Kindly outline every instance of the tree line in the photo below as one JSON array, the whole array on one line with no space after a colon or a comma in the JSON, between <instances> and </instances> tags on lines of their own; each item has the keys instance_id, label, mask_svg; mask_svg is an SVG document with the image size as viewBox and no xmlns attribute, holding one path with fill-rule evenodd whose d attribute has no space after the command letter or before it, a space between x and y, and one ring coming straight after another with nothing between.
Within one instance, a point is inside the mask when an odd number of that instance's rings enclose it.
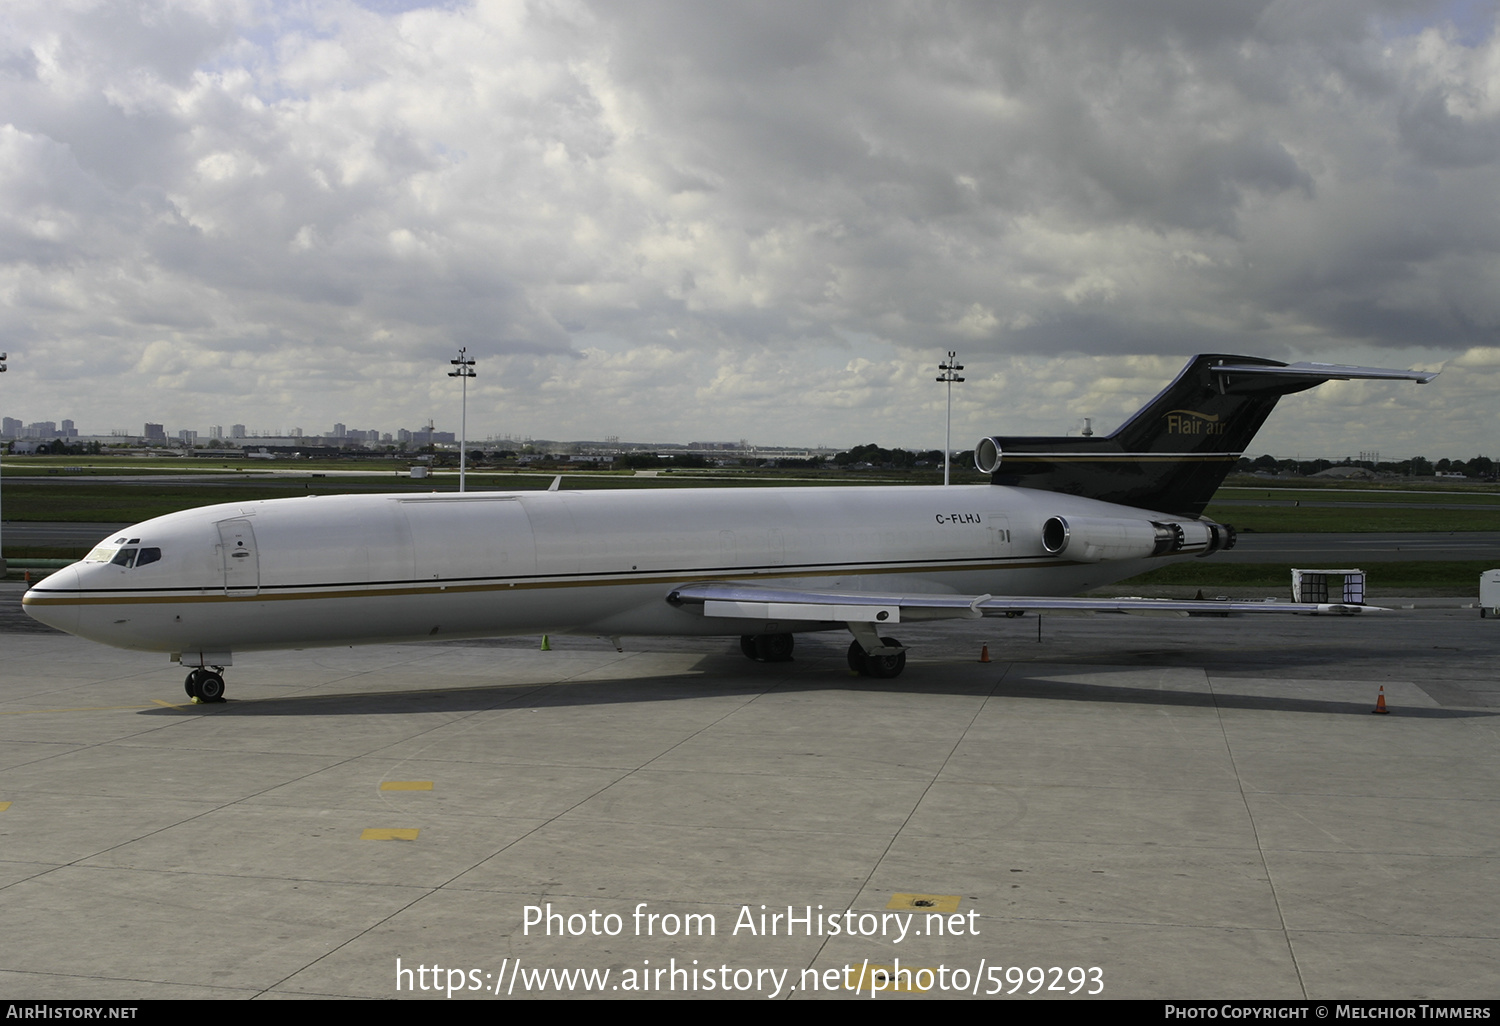
<instances>
[{"instance_id":1,"label":"tree line","mask_svg":"<svg viewBox=\"0 0 1500 1026\"><path fill-rule=\"evenodd\" d=\"M1445 458L1434 461L1421 456L1399 461L1360 461L1347 458L1339 461L1324 459L1303 460L1277 459L1269 455L1262 455L1254 459L1243 457L1238 462L1237 471L1251 473L1269 473L1308 476L1337 467L1358 467L1380 474L1414 477L1432 477L1437 475L1458 473L1472 479L1493 480L1500 469L1492 458L1477 456L1469 460L1452 460Z\"/></svg>"}]
</instances>

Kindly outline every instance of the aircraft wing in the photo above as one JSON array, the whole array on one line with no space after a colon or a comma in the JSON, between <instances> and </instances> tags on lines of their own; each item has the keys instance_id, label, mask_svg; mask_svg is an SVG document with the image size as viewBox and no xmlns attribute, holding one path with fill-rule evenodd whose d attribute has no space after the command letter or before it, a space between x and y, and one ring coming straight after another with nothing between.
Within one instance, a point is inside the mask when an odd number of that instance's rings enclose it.
<instances>
[{"instance_id":1,"label":"aircraft wing","mask_svg":"<svg viewBox=\"0 0 1500 1026\"><path fill-rule=\"evenodd\" d=\"M1390 611L1380 607L1343 603L1312 603L1158 599L1144 598L1097 598L924 594L883 594L864 592L818 592L732 583L697 583L674 588L667 600L675 605L701 605L705 616L776 620L867 622L882 624L921 620L1016 615L1027 612L1066 611L1142 614L1190 614L1315 613L1347 615Z\"/></svg>"}]
</instances>

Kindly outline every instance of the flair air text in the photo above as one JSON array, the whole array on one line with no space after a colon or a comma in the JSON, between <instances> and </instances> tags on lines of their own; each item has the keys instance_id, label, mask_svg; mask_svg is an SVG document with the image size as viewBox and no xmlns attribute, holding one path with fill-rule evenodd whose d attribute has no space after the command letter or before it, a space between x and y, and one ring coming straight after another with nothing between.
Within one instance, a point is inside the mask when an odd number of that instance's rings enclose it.
<instances>
[{"instance_id":1,"label":"flair air text","mask_svg":"<svg viewBox=\"0 0 1500 1026\"><path fill-rule=\"evenodd\" d=\"M1174 410L1165 415L1167 434L1192 435L1196 436L1222 434L1226 426L1218 415L1210 415L1188 410Z\"/></svg>"}]
</instances>

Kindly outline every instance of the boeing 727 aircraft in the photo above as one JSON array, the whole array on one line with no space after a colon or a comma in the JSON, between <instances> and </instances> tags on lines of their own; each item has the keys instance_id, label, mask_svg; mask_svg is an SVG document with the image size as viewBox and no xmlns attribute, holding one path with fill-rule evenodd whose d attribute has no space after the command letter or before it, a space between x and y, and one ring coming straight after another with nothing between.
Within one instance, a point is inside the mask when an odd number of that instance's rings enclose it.
<instances>
[{"instance_id":1,"label":"boeing 727 aircraft","mask_svg":"<svg viewBox=\"0 0 1500 1026\"><path fill-rule=\"evenodd\" d=\"M874 678L901 674L906 650L885 632L900 622L1054 610L1216 612L1360 612L1363 606L1066 598L1132 576L1173 559L1206 556L1234 544L1233 530L1201 516L1205 506L1281 396L1333 379L1376 378L1429 381L1436 373L1272 361L1238 356L1196 356L1172 384L1108 437L986 438L975 451L991 485L946 487L848 487L315 496L217 505L155 518L106 539L84 559L38 582L22 599L30 616L65 631L120 648L165 652L191 669L184 687L197 700L221 701L233 654L268 649L535 634L739 636L746 656L771 662L789 659L797 631L849 630L849 667Z\"/></svg>"}]
</instances>

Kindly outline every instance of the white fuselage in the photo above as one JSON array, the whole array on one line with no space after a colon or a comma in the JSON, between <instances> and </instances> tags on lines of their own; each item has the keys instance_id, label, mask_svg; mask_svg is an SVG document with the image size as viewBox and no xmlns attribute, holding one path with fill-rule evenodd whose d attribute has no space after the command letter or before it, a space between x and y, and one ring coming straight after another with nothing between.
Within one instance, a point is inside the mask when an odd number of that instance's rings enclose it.
<instances>
[{"instance_id":1,"label":"white fuselage","mask_svg":"<svg viewBox=\"0 0 1500 1026\"><path fill-rule=\"evenodd\" d=\"M1167 516L1051 492L983 485L951 487L851 487L316 496L218 505L155 518L112 535L93 557L50 576L27 593L23 602L31 616L69 632L121 648L214 655L248 650L523 634L666 635L755 634L829 628L838 624L711 618L665 601L675 587L698 582L728 581L807 589L919 594L1068 595L1142 572L1161 560L1136 558L1083 562L1045 552L1041 526L1050 517L1142 519ZM129 566L107 561L111 550L160 550L151 561Z\"/></svg>"}]
</instances>

